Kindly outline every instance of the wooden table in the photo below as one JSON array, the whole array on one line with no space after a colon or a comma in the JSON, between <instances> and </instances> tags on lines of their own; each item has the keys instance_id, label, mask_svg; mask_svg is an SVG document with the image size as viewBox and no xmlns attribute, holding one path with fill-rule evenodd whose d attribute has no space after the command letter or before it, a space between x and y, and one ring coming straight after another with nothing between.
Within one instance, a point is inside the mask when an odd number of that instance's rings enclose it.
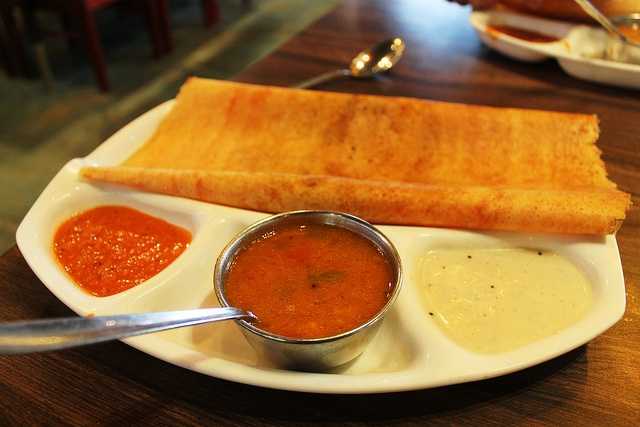
<instances>
[{"instance_id":1,"label":"wooden table","mask_svg":"<svg viewBox=\"0 0 640 427\"><path fill-rule=\"evenodd\" d=\"M438 0L347 1L268 57L238 76L238 80L262 83L287 85L346 63L357 50L387 36L402 35L410 49L393 74L374 82L346 80L324 85L323 89L391 95L403 95L460 102L592 113L600 117L602 133L599 143L611 177L623 190L632 193L635 204L618 234L627 288L627 308L625 316L615 326L589 344L539 366L496 379L429 390L383 395L359 396L329 396L269 390L217 380L170 365L118 342L61 352L14 357L0 357L0 424L83 424L280 425L333 424L363 425L486 424L640 425L640 232L640 92L597 86L567 77L554 62L531 65L515 62L483 48L467 24L467 10ZM0 258L0 320L13 320L68 315L72 313L47 290L29 268L15 247Z\"/></svg>"}]
</instances>

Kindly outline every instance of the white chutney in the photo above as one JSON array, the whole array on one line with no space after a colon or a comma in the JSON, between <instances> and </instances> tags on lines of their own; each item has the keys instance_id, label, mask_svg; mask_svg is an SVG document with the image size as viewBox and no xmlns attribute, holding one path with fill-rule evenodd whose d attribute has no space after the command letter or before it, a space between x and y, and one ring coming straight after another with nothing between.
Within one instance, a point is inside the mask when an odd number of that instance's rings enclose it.
<instances>
[{"instance_id":1,"label":"white chutney","mask_svg":"<svg viewBox=\"0 0 640 427\"><path fill-rule=\"evenodd\" d=\"M448 337L464 348L479 353L494 353L510 351L558 332L573 324L583 317L590 307L593 299L591 286L584 274L569 260L555 253L521 248L501 249L446 249L430 250L420 260L419 272L420 276L419 284L427 316L435 321Z\"/></svg>"}]
</instances>

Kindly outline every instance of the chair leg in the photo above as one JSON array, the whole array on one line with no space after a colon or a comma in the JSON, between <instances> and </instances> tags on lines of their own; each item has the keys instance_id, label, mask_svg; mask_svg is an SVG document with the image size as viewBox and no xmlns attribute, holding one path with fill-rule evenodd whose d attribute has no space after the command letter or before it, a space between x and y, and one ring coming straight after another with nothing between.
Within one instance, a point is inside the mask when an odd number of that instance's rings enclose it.
<instances>
[{"instance_id":1,"label":"chair leg","mask_svg":"<svg viewBox=\"0 0 640 427\"><path fill-rule=\"evenodd\" d=\"M220 17L220 11L219 6L217 0L201 0L202 5L203 9L204 19L204 23L206 27L210 27L214 25L218 21Z\"/></svg>"},{"instance_id":2,"label":"chair leg","mask_svg":"<svg viewBox=\"0 0 640 427\"><path fill-rule=\"evenodd\" d=\"M78 1L75 11L79 18L82 31L82 37L85 44L86 50L92 65L100 90L105 92L109 91L110 86L107 74L106 64L102 47L100 41L94 15L86 6L84 1Z\"/></svg>"},{"instance_id":3,"label":"chair leg","mask_svg":"<svg viewBox=\"0 0 640 427\"><path fill-rule=\"evenodd\" d=\"M143 10L149 33L151 37L153 49L153 54L154 58L158 58L164 54L166 49L164 37L160 29L159 20L159 11L155 0L145 0L143 3Z\"/></svg>"},{"instance_id":4,"label":"chair leg","mask_svg":"<svg viewBox=\"0 0 640 427\"><path fill-rule=\"evenodd\" d=\"M38 72L38 76L42 79L47 90L51 90L53 86L54 80L46 50L44 41L45 35L36 13L36 2L29 0L22 0L23 20L23 24L29 43L32 47L35 63Z\"/></svg>"},{"instance_id":5,"label":"chair leg","mask_svg":"<svg viewBox=\"0 0 640 427\"><path fill-rule=\"evenodd\" d=\"M78 43L77 30L74 25L75 23L72 18L66 10L61 10L63 11L58 12L59 20L69 51L73 52L77 52L83 47Z\"/></svg>"},{"instance_id":6,"label":"chair leg","mask_svg":"<svg viewBox=\"0 0 640 427\"><path fill-rule=\"evenodd\" d=\"M165 52L163 53L167 53L172 51L174 46L172 37L171 33L171 29L169 15L170 17L169 11L168 0L157 0L158 15L159 28L164 40Z\"/></svg>"},{"instance_id":7,"label":"chair leg","mask_svg":"<svg viewBox=\"0 0 640 427\"><path fill-rule=\"evenodd\" d=\"M46 50L44 43L45 42L39 41L34 44L34 49L35 59L39 74L42 79L47 90L51 90L54 85L54 80Z\"/></svg>"},{"instance_id":8,"label":"chair leg","mask_svg":"<svg viewBox=\"0 0 640 427\"><path fill-rule=\"evenodd\" d=\"M16 23L13 13L13 8L7 4L0 4L0 19L3 32L4 46L5 51L4 54L7 66L8 75L23 76L29 75L28 70L25 47L22 35Z\"/></svg>"},{"instance_id":9,"label":"chair leg","mask_svg":"<svg viewBox=\"0 0 640 427\"><path fill-rule=\"evenodd\" d=\"M2 68L6 71L7 75L11 77L15 75L15 70L14 70L9 51L11 44L11 42L6 32L3 16L0 13L0 60L2 64Z\"/></svg>"}]
</instances>

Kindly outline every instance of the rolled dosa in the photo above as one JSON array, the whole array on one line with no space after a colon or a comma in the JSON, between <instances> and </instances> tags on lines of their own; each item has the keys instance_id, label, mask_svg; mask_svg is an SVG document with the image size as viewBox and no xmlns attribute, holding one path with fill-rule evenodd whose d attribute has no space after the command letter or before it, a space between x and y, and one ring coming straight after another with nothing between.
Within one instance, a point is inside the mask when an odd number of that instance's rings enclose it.
<instances>
[{"instance_id":1,"label":"rolled dosa","mask_svg":"<svg viewBox=\"0 0 640 427\"><path fill-rule=\"evenodd\" d=\"M425 225L471 228L549 232L603 234L615 231L624 217L630 198L609 181L597 147L598 125L595 116L516 109L506 109L401 98L296 90L192 78L184 85L173 108L150 139L120 167L86 168L81 173L87 178L216 203L270 212L298 209L328 209L349 212L378 223Z\"/></svg>"},{"instance_id":2,"label":"rolled dosa","mask_svg":"<svg viewBox=\"0 0 640 427\"><path fill-rule=\"evenodd\" d=\"M275 173L219 172L123 167L85 168L82 175L91 180L121 183L148 191L191 198L208 202L267 212L279 212L303 209L328 209L351 213L375 223L470 228L538 232L605 234L613 232L619 225L618 214L626 209L628 198L618 197L610 190L581 191L495 188L489 187L430 185L385 181L376 181L318 175L304 175Z\"/></svg>"}]
</instances>

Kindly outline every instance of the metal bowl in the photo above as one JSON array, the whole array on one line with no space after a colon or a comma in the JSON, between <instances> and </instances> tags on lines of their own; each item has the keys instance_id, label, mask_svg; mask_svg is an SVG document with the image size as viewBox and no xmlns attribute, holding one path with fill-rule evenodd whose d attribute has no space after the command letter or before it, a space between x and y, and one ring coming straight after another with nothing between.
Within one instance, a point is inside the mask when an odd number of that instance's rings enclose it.
<instances>
[{"instance_id":1,"label":"metal bowl","mask_svg":"<svg viewBox=\"0 0 640 427\"><path fill-rule=\"evenodd\" d=\"M350 362L362 353L379 328L384 316L393 304L401 288L401 262L396 249L386 236L366 221L348 214L326 211L295 211L271 216L252 225L243 231L228 244L217 259L214 274L214 288L221 306L229 307L225 294L225 283L227 274L238 252L255 240L283 226L294 225L324 224L346 229L366 238L377 247L388 261L392 270L393 291L385 306L371 319L351 330L333 336L310 339L297 339L277 335L261 329L246 320L236 320L247 340L261 356L282 368L310 371L324 371Z\"/></svg>"}]
</instances>

